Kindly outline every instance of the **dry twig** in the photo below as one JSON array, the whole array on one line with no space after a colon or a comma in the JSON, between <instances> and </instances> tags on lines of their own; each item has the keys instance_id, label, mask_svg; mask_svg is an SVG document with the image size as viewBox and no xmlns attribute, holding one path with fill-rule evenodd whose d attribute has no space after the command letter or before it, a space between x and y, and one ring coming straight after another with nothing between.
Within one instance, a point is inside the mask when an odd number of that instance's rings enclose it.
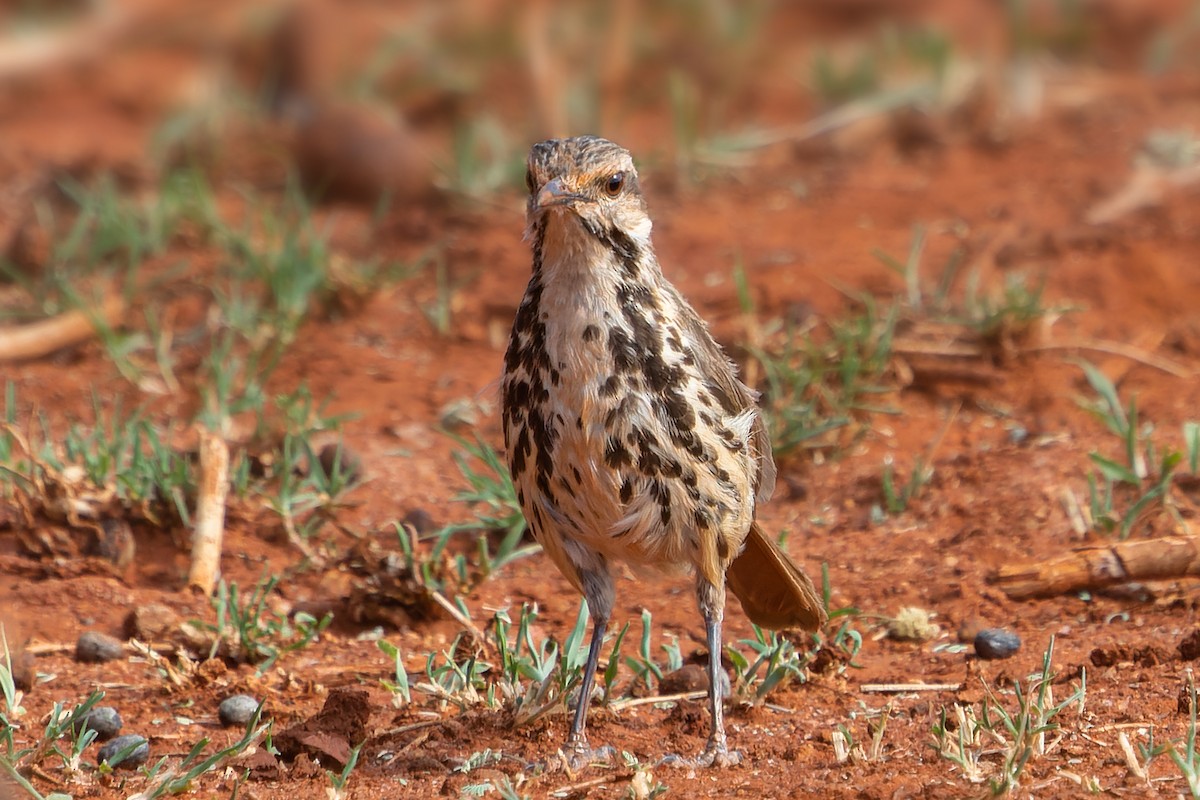
<instances>
[{"instance_id":1,"label":"dry twig","mask_svg":"<svg viewBox=\"0 0 1200 800\"><path fill-rule=\"evenodd\" d=\"M52 318L20 326L0 328L0 363L40 358L67 347L82 343L104 328L118 327L126 311L126 301L118 295L108 297L97 309L90 310L74 309Z\"/></svg>"},{"instance_id":2,"label":"dry twig","mask_svg":"<svg viewBox=\"0 0 1200 800\"><path fill-rule=\"evenodd\" d=\"M220 571L220 562L229 479L229 453L227 444L219 434L205 430L200 433L200 474L191 562L188 585L197 588L205 595L212 594Z\"/></svg>"}]
</instances>

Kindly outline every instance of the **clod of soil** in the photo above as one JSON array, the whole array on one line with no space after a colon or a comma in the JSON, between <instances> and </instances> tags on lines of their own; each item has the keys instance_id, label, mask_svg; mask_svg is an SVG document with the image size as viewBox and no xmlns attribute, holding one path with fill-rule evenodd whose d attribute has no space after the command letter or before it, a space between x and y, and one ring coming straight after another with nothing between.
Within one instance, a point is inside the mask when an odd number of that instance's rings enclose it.
<instances>
[{"instance_id":1,"label":"clod of soil","mask_svg":"<svg viewBox=\"0 0 1200 800\"><path fill-rule=\"evenodd\" d=\"M401 524L410 526L420 535L431 533L437 526L432 516L425 509L418 508L409 510L401 520Z\"/></svg>"},{"instance_id":2,"label":"clod of soil","mask_svg":"<svg viewBox=\"0 0 1200 800\"><path fill-rule=\"evenodd\" d=\"M15 688L25 692L31 691L35 679L34 658L25 648L11 654L11 675Z\"/></svg>"},{"instance_id":3,"label":"clod of soil","mask_svg":"<svg viewBox=\"0 0 1200 800\"><path fill-rule=\"evenodd\" d=\"M116 638L98 631L84 631L77 641L75 656L77 661L89 663L101 663L121 659L124 655L124 647L123 642Z\"/></svg>"},{"instance_id":4,"label":"clod of soil","mask_svg":"<svg viewBox=\"0 0 1200 800\"><path fill-rule=\"evenodd\" d=\"M115 708L108 706L95 706L74 726L76 735L87 729L95 731L97 740L104 741L111 739L120 731L123 723L119 714Z\"/></svg>"},{"instance_id":5,"label":"clod of soil","mask_svg":"<svg viewBox=\"0 0 1200 800\"><path fill-rule=\"evenodd\" d=\"M1093 649L1089 657L1093 665L1099 667L1110 667L1125 663L1133 664L1140 667L1151 667L1166 663L1171 660L1164 651L1152 645L1140 647L1133 647L1119 644L1111 647Z\"/></svg>"},{"instance_id":6,"label":"clod of soil","mask_svg":"<svg viewBox=\"0 0 1200 800\"><path fill-rule=\"evenodd\" d=\"M1005 629L986 629L979 632L974 639L974 649L979 658L987 660L995 660L1008 658L1014 655L1019 649L1022 641L1018 635Z\"/></svg>"},{"instance_id":7,"label":"clod of soil","mask_svg":"<svg viewBox=\"0 0 1200 800\"><path fill-rule=\"evenodd\" d=\"M708 671L706 667L700 664L686 664L678 669L664 675L659 688L663 694L672 694L699 691L707 691L709 687ZM718 673L718 688L721 697L728 697L731 693L731 686L728 674L721 669Z\"/></svg>"},{"instance_id":8,"label":"clod of soil","mask_svg":"<svg viewBox=\"0 0 1200 800\"><path fill-rule=\"evenodd\" d=\"M221 724L226 727L239 726L245 726L253 717L259 705L259 701L251 695L239 694L227 698L220 703L218 709L218 717Z\"/></svg>"},{"instance_id":9,"label":"clod of soil","mask_svg":"<svg viewBox=\"0 0 1200 800\"><path fill-rule=\"evenodd\" d=\"M1177 647L1181 660L1190 661L1200 658L1200 627L1189 632L1180 642Z\"/></svg>"},{"instance_id":10,"label":"clod of soil","mask_svg":"<svg viewBox=\"0 0 1200 800\"><path fill-rule=\"evenodd\" d=\"M285 761L296 761L301 755L318 762L323 768L338 770L344 768L353 747L366 737L366 726L370 716L369 694L365 690L342 688L332 690L319 714L286 730L275 737L274 744Z\"/></svg>"},{"instance_id":11,"label":"clod of soil","mask_svg":"<svg viewBox=\"0 0 1200 800\"><path fill-rule=\"evenodd\" d=\"M136 544L130 525L126 520L119 518L110 518L102 521L98 527L96 539L91 548L92 553L111 562L120 570L126 569L134 560L136 553Z\"/></svg>"},{"instance_id":12,"label":"clod of soil","mask_svg":"<svg viewBox=\"0 0 1200 800\"><path fill-rule=\"evenodd\" d=\"M125 769L133 769L145 763L149 757L149 744L146 738L136 734L126 734L113 739L101 748L97 755L98 764L107 762L111 767L119 767ZM129 752L122 756L123 752L130 748Z\"/></svg>"}]
</instances>

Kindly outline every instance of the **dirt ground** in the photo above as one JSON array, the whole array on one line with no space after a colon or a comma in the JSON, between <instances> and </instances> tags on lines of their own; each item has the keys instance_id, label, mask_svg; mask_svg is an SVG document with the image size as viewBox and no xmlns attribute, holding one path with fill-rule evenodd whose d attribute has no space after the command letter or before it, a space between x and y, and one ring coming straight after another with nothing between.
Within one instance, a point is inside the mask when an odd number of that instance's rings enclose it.
<instances>
[{"instance_id":1,"label":"dirt ground","mask_svg":"<svg viewBox=\"0 0 1200 800\"><path fill-rule=\"evenodd\" d=\"M437 264L365 288L350 304L307 318L268 384L274 394L304 384L334 412L364 478L318 536L325 566L311 565L253 500L231 506L221 571L245 588L269 572L284 577L271 599L274 609L334 609L332 627L264 673L218 659L175 686L141 655L101 664L77 663L73 644L85 629L125 637L127 613L158 602L185 619L214 619L209 600L186 591L187 532L134 523L135 558L119 570L29 554L15 502L0 509L0 595L10 643L28 641L38 675L17 740L35 735L56 700L74 705L98 687L157 758L181 759L202 736L223 747L242 734L217 725L217 702L243 690L264 699L276 736L331 704L350 744L366 739L345 795L352 798L460 796L469 786L506 777L527 796L647 797L656 782L672 797L985 797L1006 755L1002 738L979 744L980 781L936 752L933 727L958 704L977 710L992 691L1010 711L1052 642L1055 701L1086 681L1085 701L1060 712L1049 744L1023 767L1014 797L1185 796L1185 776L1165 753L1138 775L1121 746L1178 741L1188 733L1185 693L1196 648L1178 648L1197 627L1196 580L1180 577L1012 600L993 579L1001 566L1041 562L1114 539L1079 527L1066 498L1087 502L1093 452L1120 461L1122 444L1080 401L1094 396L1079 360L1095 364L1136 407L1158 452L1183 449L1182 425L1200 418L1200 149L1200 28L1194 2L1099 0L1078 4L1035 3L1017 23L1004 3L925 0L754 4L765 16L747 37L714 33L735 3L669 3L637 10L623 40L600 7L552 11L546 67L525 37L539 18L517 2L320 3L289 46L270 43L278 8L143 0L121 6L129 15L42 59L0 61L0 219L7 262L34 271L49 245L32 210L60 179L89 183L110 175L123 194L148 197L185 147L161 148L163 126L234 91L257 98L273 63L309 98L337 97L350 117L371 101L406 114L412 130L380 129L407 148L394 153L335 114L327 132L284 131L261 111L229 106L196 151L224 215L251 214L244 187L279 200L285 165L335 159L319 137L345 136L347 151L378 155L339 196L314 208L312 227L328 232L330 259L412 262L433 251ZM910 287L873 253L906 259L918 225L924 236L922 282L931 287L955 252L964 262L948 296L998 295L1015 275L1043 288L1044 315L981 346L955 326L936 326L909 307L878 403L890 413L861 413L862 435L781 457L779 490L758 515L814 577L827 565L832 609L853 608L862 650L771 693L766 704L730 706L729 735L746 760L723 772L652 767L652 782L625 766L542 773L528 766L560 747L568 722L561 712L517 728L500 709L443 707L425 696L398 710L380 682L395 675L370 634L377 624L346 614L347 573L333 558L361 539L394 545L396 520L426 516L431 527L467 519L454 440L440 431L451 403L475 413L463 431L500 447L496 389L508 329L529 273L519 166L485 193L444 187L462 121L488 118L515 154L563 123L616 138L639 158L662 266L761 387L746 347L770 320L787 319L818 333L860 308L856 297L903 298ZM0 365L0 377L14 386L19 425L44 414L51 433L94 423L93 408L138 407L186 448L198 365L181 340L178 391L129 382L96 339L41 357ZM935 24L954 43L955 63L975 66L962 95L894 114L870 108L851 123L816 135L800 126L839 104L816 91L811 66L821 53L883 52L880 31ZM661 755L702 749L707 722L699 702L592 707L589 736L652 766ZM579 599L541 554L514 562L464 596L473 620L485 626L495 610L537 602L539 636L566 637ZM185 795L246 798L325 797L338 763L264 758L203 774ZM703 631L688 580L628 577L618 582L617 624L653 613L654 652L677 637L686 661L703 657ZM1200 481L1182 465L1161 503L1134 524L1129 541L1195 535ZM151 785L140 771L65 773L53 758L28 777L41 794L125 798ZM382 628L416 674L462 630L446 614ZM184 234L137 268L146 275L204 282L212 255ZM164 291L164 278L117 322L138 331L153 306L185 328L207 313L196 293ZM979 660L961 631L1004 627L1022 640L1011 659ZM887 621L907 606L930 610L939 632L915 643L886 636ZM905 508L888 513L882 481L888 463L901 483L924 463L932 476ZM1185 132L1184 165L1148 166L1147 143L1156 133ZM37 315L18 281L0 286L12 326ZM49 9L51 31L68 30L89 12L66 0ZM711 142L748 131L763 135L753 148L721 150ZM726 641L749 638L750 625L731 601ZM904 83L904 67L882 55L876 69L886 82ZM692 87L697 129L689 133L678 105ZM490 748L501 760L467 772L463 761ZM840 759L833 740L846 733L863 749ZM747 314L733 276L740 263L754 311ZM363 101L353 80L373 69L373 96ZM873 684L943 685L939 688L873 692ZM570 111L574 99L598 98L598 113ZM361 201L387 181L390 202Z\"/></svg>"}]
</instances>

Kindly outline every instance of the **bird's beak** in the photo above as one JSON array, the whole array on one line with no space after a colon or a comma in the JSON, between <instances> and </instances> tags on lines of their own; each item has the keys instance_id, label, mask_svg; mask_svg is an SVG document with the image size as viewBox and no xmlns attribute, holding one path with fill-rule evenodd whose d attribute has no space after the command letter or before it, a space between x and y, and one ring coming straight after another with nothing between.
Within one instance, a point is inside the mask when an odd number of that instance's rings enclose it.
<instances>
[{"instance_id":1,"label":"bird's beak","mask_svg":"<svg viewBox=\"0 0 1200 800\"><path fill-rule=\"evenodd\" d=\"M554 178L546 183L539 191L536 197L535 208L543 209L555 206L570 205L584 198L580 195L569 191L560 178Z\"/></svg>"}]
</instances>

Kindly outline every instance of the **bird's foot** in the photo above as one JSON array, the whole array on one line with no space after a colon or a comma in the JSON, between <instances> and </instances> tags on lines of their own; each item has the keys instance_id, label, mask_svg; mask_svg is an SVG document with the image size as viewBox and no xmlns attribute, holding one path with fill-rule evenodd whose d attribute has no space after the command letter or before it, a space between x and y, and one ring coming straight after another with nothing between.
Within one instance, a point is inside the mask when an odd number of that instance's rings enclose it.
<instances>
[{"instance_id":1,"label":"bird's foot","mask_svg":"<svg viewBox=\"0 0 1200 800\"><path fill-rule=\"evenodd\" d=\"M616 751L614 747L607 745L594 748L588 746L586 739L573 742L569 742L554 755L537 765L544 773L563 772L569 776L589 766L612 766L616 761Z\"/></svg>"},{"instance_id":2,"label":"bird's foot","mask_svg":"<svg viewBox=\"0 0 1200 800\"><path fill-rule=\"evenodd\" d=\"M729 750L724 742L716 742L710 741L703 752L693 758L688 758L672 754L664 757L659 763L663 766L683 768L726 768L739 765L742 761L742 754L735 750Z\"/></svg>"}]
</instances>

